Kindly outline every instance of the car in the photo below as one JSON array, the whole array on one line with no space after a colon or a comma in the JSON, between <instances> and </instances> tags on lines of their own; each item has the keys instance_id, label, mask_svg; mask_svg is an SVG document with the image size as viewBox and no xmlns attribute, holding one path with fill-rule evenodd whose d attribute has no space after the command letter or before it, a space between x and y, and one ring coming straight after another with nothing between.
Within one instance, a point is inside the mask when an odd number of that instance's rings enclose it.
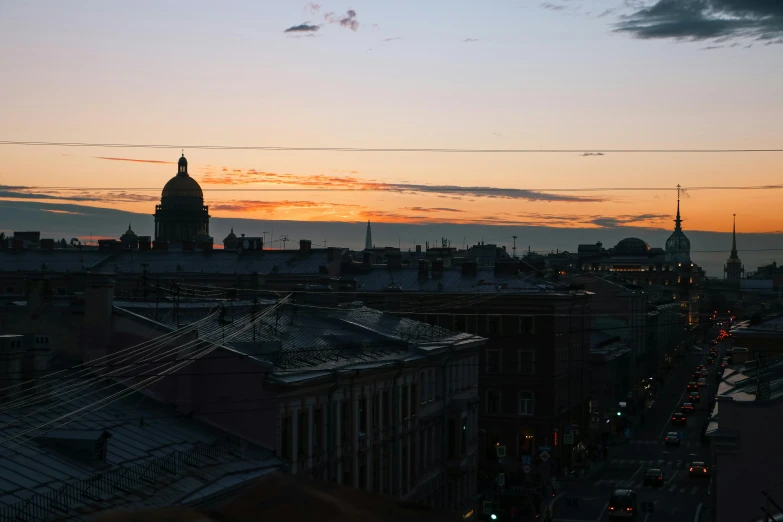
<instances>
[{"instance_id":1,"label":"car","mask_svg":"<svg viewBox=\"0 0 783 522\"><path fill-rule=\"evenodd\" d=\"M686 424L687 422L685 415L682 413L674 413L672 416L672 424Z\"/></svg>"},{"instance_id":2,"label":"car","mask_svg":"<svg viewBox=\"0 0 783 522\"><path fill-rule=\"evenodd\" d=\"M688 394L688 401L692 403L699 403L700 401L700 394L698 393L692 393Z\"/></svg>"},{"instance_id":3,"label":"car","mask_svg":"<svg viewBox=\"0 0 783 522\"><path fill-rule=\"evenodd\" d=\"M687 386L687 389L690 390L698 390L698 385L696 381L690 381Z\"/></svg>"},{"instance_id":4,"label":"car","mask_svg":"<svg viewBox=\"0 0 783 522\"><path fill-rule=\"evenodd\" d=\"M698 365L696 368L696 371L699 372L705 370L706 370L706 366L702 365Z\"/></svg>"},{"instance_id":5,"label":"car","mask_svg":"<svg viewBox=\"0 0 783 522\"><path fill-rule=\"evenodd\" d=\"M714 365L715 360L714 358L710 358L709 360L708 358L708 364L712 365L713 363Z\"/></svg>"},{"instance_id":6,"label":"car","mask_svg":"<svg viewBox=\"0 0 783 522\"><path fill-rule=\"evenodd\" d=\"M709 469L704 462L698 461L694 461L689 468L689 474L693 477L697 476L701 476L705 477L709 476Z\"/></svg>"},{"instance_id":7,"label":"car","mask_svg":"<svg viewBox=\"0 0 783 522\"><path fill-rule=\"evenodd\" d=\"M659 469L648 469L645 474L644 480L643 484L655 487L659 487L663 485L663 472Z\"/></svg>"},{"instance_id":8,"label":"car","mask_svg":"<svg viewBox=\"0 0 783 522\"><path fill-rule=\"evenodd\" d=\"M691 376L691 380L693 381L697 381L701 376L701 373L699 372L693 372Z\"/></svg>"},{"instance_id":9,"label":"car","mask_svg":"<svg viewBox=\"0 0 783 522\"><path fill-rule=\"evenodd\" d=\"M716 340L712 340L711 339L710 343L713 347L714 346L718 344L718 341Z\"/></svg>"},{"instance_id":10,"label":"car","mask_svg":"<svg viewBox=\"0 0 783 522\"><path fill-rule=\"evenodd\" d=\"M611 494L608 507L609 520L635 519L637 510L637 496L634 490L630 489L617 489Z\"/></svg>"},{"instance_id":11,"label":"car","mask_svg":"<svg viewBox=\"0 0 783 522\"><path fill-rule=\"evenodd\" d=\"M678 433L676 432L669 432L666 436L664 441L666 445L680 446L680 438Z\"/></svg>"},{"instance_id":12,"label":"car","mask_svg":"<svg viewBox=\"0 0 783 522\"><path fill-rule=\"evenodd\" d=\"M705 369L703 370L701 370L701 377L707 378L709 374L709 372Z\"/></svg>"},{"instance_id":13,"label":"car","mask_svg":"<svg viewBox=\"0 0 783 522\"><path fill-rule=\"evenodd\" d=\"M707 386L707 382L706 378L702 378L704 377L698 379L697 384L699 387L703 387Z\"/></svg>"},{"instance_id":14,"label":"car","mask_svg":"<svg viewBox=\"0 0 783 522\"><path fill-rule=\"evenodd\" d=\"M693 403L689 402L684 402L681 406L681 412L684 413L691 413L694 411L694 407Z\"/></svg>"}]
</instances>

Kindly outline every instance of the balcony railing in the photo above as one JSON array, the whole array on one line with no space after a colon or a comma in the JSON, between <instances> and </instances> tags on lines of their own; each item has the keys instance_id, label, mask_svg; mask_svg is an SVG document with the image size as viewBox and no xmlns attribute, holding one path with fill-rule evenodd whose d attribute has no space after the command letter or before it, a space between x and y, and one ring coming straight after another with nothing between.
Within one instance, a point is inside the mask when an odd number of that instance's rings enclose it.
<instances>
[{"instance_id":1,"label":"balcony railing","mask_svg":"<svg viewBox=\"0 0 783 522\"><path fill-rule=\"evenodd\" d=\"M163 475L178 476L189 468L199 468L206 464L214 464L222 457L229 456L240 457L241 448L239 439L218 440L214 444L197 446L186 452L173 452L165 456L124 468L117 469L91 478L69 483L56 490L36 494L24 501L13 505L0 508L0 522L17 522L21 520L31 522L56 518L70 518L72 509L90 502L101 502L118 493L130 493L143 484L155 485Z\"/></svg>"}]
</instances>

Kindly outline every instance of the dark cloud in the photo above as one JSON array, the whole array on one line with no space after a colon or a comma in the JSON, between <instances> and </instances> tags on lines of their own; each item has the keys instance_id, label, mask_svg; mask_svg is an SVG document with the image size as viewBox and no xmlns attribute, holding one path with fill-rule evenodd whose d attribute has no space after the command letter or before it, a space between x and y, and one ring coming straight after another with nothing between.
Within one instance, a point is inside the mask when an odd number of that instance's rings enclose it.
<instances>
[{"instance_id":1,"label":"dark cloud","mask_svg":"<svg viewBox=\"0 0 783 522\"><path fill-rule=\"evenodd\" d=\"M468 43L477 42L480 40L477 38L466 38L462 41L465 43Z\"/></svg>"},{"instance_id":2,"label":"dark cloud","mask_svg":"<svg viewBox=\"0 0 783 522\"><path fill-rule=\"evenodd\" d=\"M647 225L648 226L662 225L670 220L671 216L663 214L640 214L636 215L622 215L609 217L601 216L588 218L585 223L604 228L611 228L635 226L635 227Z\"/></svg>"},{"instance_id":3,"label":"dark cloud","mask_svg":"<svg viewBox=\"0 0 783 522\"><path fill-rule=\"evenodd\" d=\"M417 212L450 212L463 213L466 211L462 210L453 208L441 207L430 208L418 207L406 207L402 209Z\"/></svg>"},{"instance_id":4,"label":"dark cloud","mask_svg":"<svg viewBox=\"0 0 783 522\"><path fill-rule=\"evenodd\" d=\"M390 38L387 38L381 41L385 42L389 42L401 40L403 39L400 37L394 37Z\"/></svg>"},{"instance_id":5,"label":"dark cloud","mask_svg":"<svg viewBox=\"0 0 783 522\"><path fill-rule=\"evenodd\" d=\"M165 164L175 164L175 162L168 161L152 160L144 159L128 158L106 157L93 157L94 159L98 159L115 161L136 162L142 163Z\"/></svg>"},{"instance_id":6,"label":"dark cloud","mask_svg":"<svg viewBox=\"0 0 783 522\"><path fill-rule=\"evenodd\" d=\"M344 15L337 15L332 12L324 14L324 19L329 23L334 24L338 24L343 27L350 29L356 32L359 26L359 22L356 18L357 14L355 10L349 9Z\"/></svg>"},{"instance_id":7,"label":"dark cloud","mask_svg":"<svg viewBox=\"0 0 783 522\"><path fill-rule=\"evenodd\" d=\"M604 154L605 153L597 152L598 153L590 152L586 152L580 155L583 156L603 156Z\"/></svg>"},{"instance_id":8,"label":"dark cloud","mask_svg":"<svg viewBox=\"0 0 783 522\"><path fill-rule=\"evenodd\" d=\"M290 27L283 32L286 33L312 33L316 32L320 29L320 25L312 25L306 22L304 23Z\"/></svg>"},{"instance_id":9,"label":"dark cloud","mask_svg":"<svg viewBox=\"0 0 783 522\"><path fill-rule=\"evenodd\" d=\"M562 11L566 9L567 5L548 3L549 2L540 4L540 7L548 10L557 11Z\"/></svg>"},{"instance_id":10,"label":"dark cloud","mask_svg":"<svg viewBox=\"0 0 783 522\"><path fill-rule=\"evenodd\" d=\"M313 2L308 2L303 9L313 14L317 14L320 11L321 5L317 3Z\"/></svg>"},{"instance_id":11,"label":"dark cloud","mask_svg":"<svg viewBox=\"0 0 783 522\"><path fill-rule=\"evenodd\" d=\"M107 203L130 202L152 202L160 200L157 196L131 193L124 191L95 191L94 189L89 191L79 189L63 190L54 190L44 193L40 192L34 187L6 186L0 185L0 198L20 200L20 199L41 200L53 200L83 202L100 202Z\"/></svg>"},{"instance_id":12,"label":"dark cloud","mask_svg":"<svg viewBox=\"0 0 783 522\"><path fill-rule=\"evenodd\" d=\"M615 31L629 34L637 38L646 39L670 39L684 41L699 41L712 40L720 43L730 39L747 38L774 43L783 43L783 1L777 0L658 0L651 4L638 5L635 1L631 6L636 10L631 14L623 16L617 25Z\"/></svg>"}]
</instances>

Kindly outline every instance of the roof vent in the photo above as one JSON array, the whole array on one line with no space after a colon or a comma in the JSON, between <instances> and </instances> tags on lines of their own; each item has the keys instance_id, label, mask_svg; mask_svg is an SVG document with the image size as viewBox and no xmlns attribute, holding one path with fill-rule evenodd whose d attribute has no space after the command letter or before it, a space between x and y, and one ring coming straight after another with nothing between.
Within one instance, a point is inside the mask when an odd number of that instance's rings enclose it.
<instances>
[{"instance_id":1,"label":"roof vent","mask_svg":"<svg viewBox=\"0 0 783 522\"><path fill-rule=\"evenodd\" d=\"M59 452L64 456L80 462L92 465L105 464L108 446L108 439L112 436L108 431L92 430L53 430L33 439L38 443Z\"/></svg>"}]
</instances>

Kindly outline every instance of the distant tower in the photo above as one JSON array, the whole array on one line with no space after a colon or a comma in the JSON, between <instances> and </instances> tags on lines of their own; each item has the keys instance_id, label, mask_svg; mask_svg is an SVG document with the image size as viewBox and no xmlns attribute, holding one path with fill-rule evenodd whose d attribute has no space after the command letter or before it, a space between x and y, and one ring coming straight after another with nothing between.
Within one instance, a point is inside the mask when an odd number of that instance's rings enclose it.
<instances>
[{"instance_id":1,"label":"distant tower","mask_svg":"<svg viewBox=\"0 0 783 522\"><path fill-rule=\"evenodd\" d=\"M724 268L725 279L730 280L739 280L744 272L744 268L738 256L736 241L736 214L734 214L733 234L732 247L730 255Z\"/></svg>"},{"instance_id":2,"label":"distant tower","mask_svg":"<svg viewBox=\"0 0 783 522\"><path fill-rule=\"evenodd\" d=\"M675 222L675 230L667 240L665 245L666 257L666 262L686 263L690 263L690 242L686 235L682 232L682 221L680 213L680 199L681 187L677 184L677 212Z\"/></svg>"},{"instance_id":3,"label":"distant tower","mask_svg":"<svg viewBox=\"0 0 783 522\"><path fill-rule=\"evenodd\" d=\"M371 227L370 221L368 220L366 232L365 245L365 249L369 249L373 248L372 236Z\"/></svg>"}]
</instances>

